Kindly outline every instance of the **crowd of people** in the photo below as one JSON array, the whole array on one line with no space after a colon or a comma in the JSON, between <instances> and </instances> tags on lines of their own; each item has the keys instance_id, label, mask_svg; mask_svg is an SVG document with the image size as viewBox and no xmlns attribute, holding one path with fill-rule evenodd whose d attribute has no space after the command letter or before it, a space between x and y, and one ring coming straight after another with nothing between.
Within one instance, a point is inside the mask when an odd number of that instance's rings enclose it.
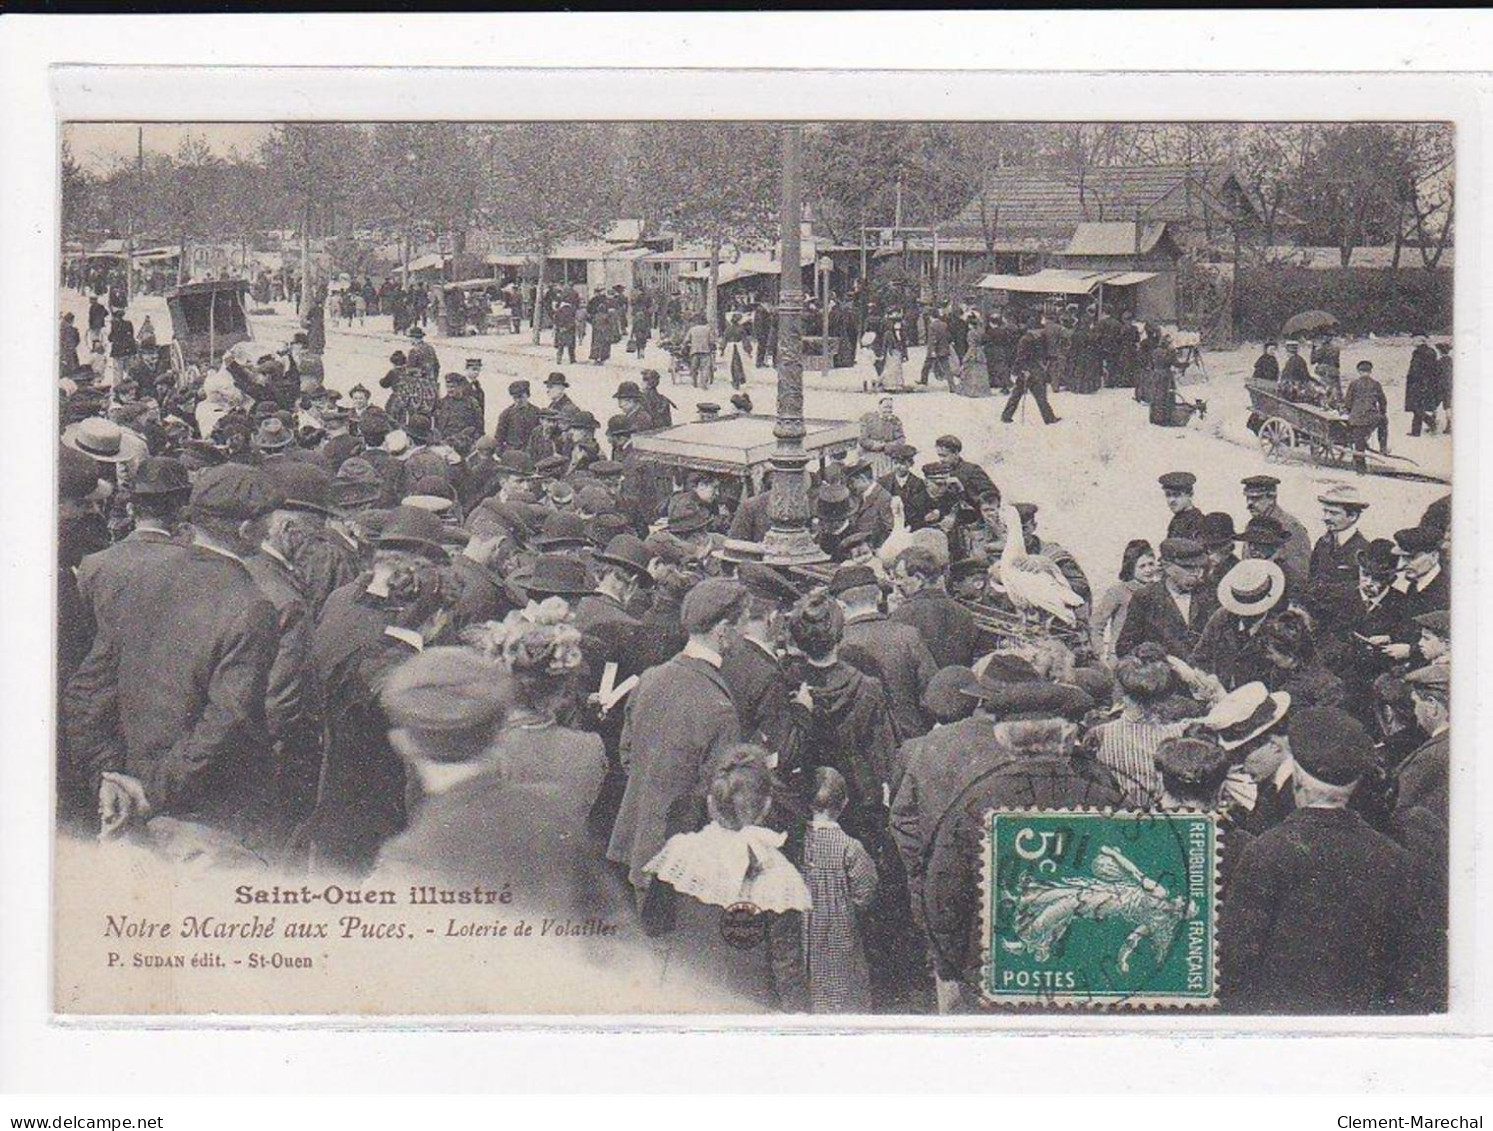
<instances>
[{"instance_id":1,"label":"crowd of people","mask_svg":"<svg viewBox=\"0 0 1493 1131\"><path fill-rule=\"evenodd\" d=\"M1004 805L1211 810L1223 829L1220 1001L1240 1011L1385 1012L1445 1007L1448 841L1450 497L1437 501L1413 528L1371 531L1373 501L1346 483L1322 491L1319 534L1281 508L1271 476L1243 480L1243 517L1196 507L1197 475L1173 472L1159 482L1172 517L1166 531L1137 530L1111 585L1039 531L1039 505L1012 499L950 432L921 464L887 397L862 424L862 440L809 471L810 531L828 564L791 571L765 562L772 474L754 491L709 471L678 473L645 460L632 439L679 419L655 369L619 383L606 424L571 401L565 372L509 385L510 403L490 417L474 360L447 373L417 324L380 387L334 394L303 336L281 351L237 346L194 386L143 343L102 369L65 357L61 394L59 561L59 819L78 832L138 840L173 858L338 877L408 872L491 881L523 872L564 912L614 906L673 968L765 1009L903 1012L980 1009L979 833L984 813ZM1134 379L1140 343L1107 353L1106 322L1076 325L1063 378L1072 387ZM928 323L966 326L995 386L1023 387L1022 343L1049 333L962 317ZM894 353L899 319L879 322L879 342Z\"/></svg>"}]
</instances>

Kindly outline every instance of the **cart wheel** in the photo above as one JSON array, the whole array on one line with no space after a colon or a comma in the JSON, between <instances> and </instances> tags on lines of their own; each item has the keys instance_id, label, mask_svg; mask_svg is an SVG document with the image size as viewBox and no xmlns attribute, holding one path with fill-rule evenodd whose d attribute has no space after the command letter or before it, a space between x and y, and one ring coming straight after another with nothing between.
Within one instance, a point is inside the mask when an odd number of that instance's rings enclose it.
<instances>
[{"instance_id":1,"label":"cart wheel","mask_svg":"<svg viewBox=\"0 0 1493 1131\"><path fill-rule=\"evenodd\" d=\"M1314 440L1310 446L1311 456L1315 464L1327 466L1336 466L1341 464L1345 457L1345 450L1337 445L1330 441Z\"/></svg>"},{"instance_id":2,"label":"cart wheel","mask_svg":"<svg viewBox=\"0 0 1493 1131\"><path fill-rule=\"evenodd\" d=\"M1287 458L1296 441L1296 435L1293 427L1288 421L1278 418L1269 418L1260 428L1259 437L1262 449L1266 459L1272 462L1279 462Z\"/></svg>"}]
</instances>

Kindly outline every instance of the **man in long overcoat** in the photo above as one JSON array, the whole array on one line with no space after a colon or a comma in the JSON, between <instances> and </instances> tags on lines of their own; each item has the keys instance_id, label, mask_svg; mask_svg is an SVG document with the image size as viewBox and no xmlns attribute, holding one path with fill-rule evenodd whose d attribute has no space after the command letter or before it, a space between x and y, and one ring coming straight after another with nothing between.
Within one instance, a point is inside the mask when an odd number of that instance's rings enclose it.
<instances>
[{"instance_id":1,"label":"man in long overcoat","mask_svg":"<svg viewBox=\"0 0 1493 1131\"><path fill-rule=\"evenodd\" d=\"M672 659L645 672L630 697L620 751L629 777L608 850L608 858L627 867L630 881L641 895L650 881L645 869L673 831L670 817L702 801L710 786L716 759L741 738L738 717L721 669L722 653L741 614L747 591L735 580L708 578L698 583L686 597L680 614L690 638L682 651Z\"/></svg>"},{"instance_id":2,"label":"man in long overcoat","mask_svg":"<svg viewBox=\"0 0 1493 1131\"><path fill-rule=\"evenodd\" d=\"M250 550L237 535L239 524L270 512L283 500L264 473L236 463L203 471L192 489L194 545L167 570L154 570L121 593L110 622L101 626L90 655L66 687L64 706L68 743L90 770L106 835L162 816L239 837L251 851L261 836L270 751L265 722L265 695L277 641L275 609L256 586L242 559Z\"/></svg>"},{"instance_id":3,"label":"man in long overcoat","mask_svg":"<svg viewBox=\"0 0 1493 1131\"><path fill-rule=\"evenodd\" d=\"M1404 409L1413 416L1409 436L1416 437L1421 435L1423 427L1428 424L1435 429L1435 413L1441 401L1437 354L1427 341L1424 335L1417 335L1405 381Z\"/></svg>"}]
</instances>

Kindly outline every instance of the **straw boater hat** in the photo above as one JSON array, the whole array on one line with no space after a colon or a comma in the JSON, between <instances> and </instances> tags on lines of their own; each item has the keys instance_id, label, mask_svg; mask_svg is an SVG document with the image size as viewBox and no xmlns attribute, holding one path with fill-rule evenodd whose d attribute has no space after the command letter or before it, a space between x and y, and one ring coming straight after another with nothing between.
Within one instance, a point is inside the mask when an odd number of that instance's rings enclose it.
<instances>
[{"instance_id":1,"label":"straw boater hat","mask_svg":"<svg viewBox=\"0 0 1493 1131\"><path fill-rule=\"evenodd\" d=\"M1218 583L1217 594L1219 602L1224 609L1237 616L1255 616L1266 612L1276 606L1284 595L1286 583L1284 574L1279 565L1267 559L1246 559L1233 566Z\"/></svg>"},{"instance_id":2,"label":"straw boater hat","mask_svg":"<svg viewBox=\"0 0 1493 1131\"><path fill-rule=\"evenodd\" d=\"M1281 720L1291 708L1291 696L1285 692L1270 693L1263 683L1257 681L1242 685L1221 699L1200 722L1203 727L1212 731L1224 750L1237 749L1263 734Z\"/></svg>"},{"instance_id":3,"label":"straw boater hat","mask_svg":"<svg viewBox=\"0 0 1493 1131\"><path fill-rule=\"evenodd\" d=\"M1358 510L1366 509L1370 504L1361 494L1357 487L1349 484L1333 484L1317 497L1320 503Z\"/></svg>"},{"instance_id":4,"label":"straw boater hat","mask_svg":"<svg viewBox=\"0 0 1493 1131\"><path fill-rule=\"evenodd\" d=\"M77 422L64 429L61 439L63 444L100 462L111 463L132 463L148 455L148 445L142 437L112 421L102 418L92 417Z\"/></svg>"}]
</instances>

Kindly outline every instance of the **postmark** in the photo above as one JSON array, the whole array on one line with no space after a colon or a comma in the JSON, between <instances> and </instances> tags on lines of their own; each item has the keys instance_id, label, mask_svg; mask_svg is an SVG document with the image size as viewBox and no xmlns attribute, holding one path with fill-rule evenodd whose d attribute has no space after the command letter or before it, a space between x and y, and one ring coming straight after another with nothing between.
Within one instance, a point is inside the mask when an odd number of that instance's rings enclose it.
<instances>
[{"instance_id":1,"label":"postmark","mask_svg":"<svg viewBox=\"0 0 1493 1131\"><path fill-rule=\"evenodd\" d=\"M1220 833L1214 813L994 810L987 814L983 844L982 994L988 1002L1083 1007L1208 1006L1217 1003L1216 937Z\"/></svg>"}]
</instances>

